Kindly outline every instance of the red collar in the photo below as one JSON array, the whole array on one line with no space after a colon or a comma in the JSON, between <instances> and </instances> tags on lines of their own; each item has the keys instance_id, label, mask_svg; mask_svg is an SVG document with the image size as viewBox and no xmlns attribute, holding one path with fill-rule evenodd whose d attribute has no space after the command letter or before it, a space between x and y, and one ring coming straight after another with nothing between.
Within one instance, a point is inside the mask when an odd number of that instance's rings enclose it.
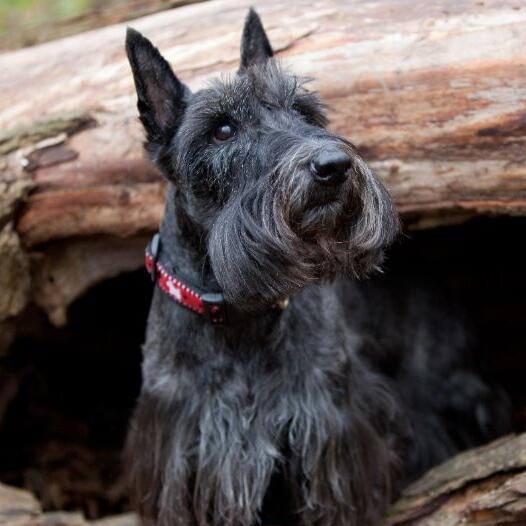
<instances>
[{"instance_id":1,"label":"red collar","mask_svg":"<svg viewBox=\"0 0 526 526\"><path fill-rule=\"evenodd\" d=\"M177 276L158 261L161 250L161 243L160 234L156 233L146 248L145 255L145 266L150 275L153 282L157 284L171 299L188 309L202 316L214 325L221 325L246 319L247 314L233 307L227 304L222 293L216 292L204 292L197 287L184 282L182 278ZM289 305L289 299L285 298L271 306L269 310L282 311Z\"/></svg>"},{"instance_id":2,"label":"red collar","mask_svg":"<svg viewBox=\"0 0 526 526\"><path fill-rule=\"evenodd\" d=\"M211 323L215 325L221 325L227 323L226 305L223 294L204 292L183 282L181 278L172 273L158 261L161 248L160 234L156 233L147 247L145 255L145 266L153 281L173 300L190 310L206 318Z\"/></svg>"}]
</instances>

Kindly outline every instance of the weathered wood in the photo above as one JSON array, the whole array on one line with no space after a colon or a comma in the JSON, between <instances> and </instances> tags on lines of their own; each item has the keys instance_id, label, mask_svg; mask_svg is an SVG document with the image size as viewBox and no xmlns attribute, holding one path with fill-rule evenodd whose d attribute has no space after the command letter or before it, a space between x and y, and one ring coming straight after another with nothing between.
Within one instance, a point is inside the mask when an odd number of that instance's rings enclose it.
<instances>
[{"instance_id":1,"label":"weathered wood","mask_svg":"<svg viewBox=\"0 0 526 526\"><path fill-rule=\"evenodd\" d=\"M403 496L394 506L385 522L385 526L441 526L526 524L526 434L507 437L485 446L467 451L431 470L420 479L405 490Z\"/></svg>"},{"instance_id":2,"label":"weathered wood","mask_svg":"<svg viewBox=\"0 0 526 526\"><path fill-rule=\"evenodd\" d=\"M129 238L118 238L109 240L105 237L57 243L33 257L33 284L32 295L35 303L47 312L52 323L57 326L63 326L67 320L66 307L85 292L90 287L99 282L117 275L122 272L134 270L143 264L143 250L148 240L146 237L136 236Z\"/></svg>"},{"instance_id":3,"label":"weathered wood","mask_svg":"<svg viewBox=\"0 0 526 526\"><path fill-rule=\"evenodd\" d=\"M129 513L120 515L108 517L92 522L90 526L139 526L139 522L137 516L132 513Z\"/></svg>"},{"instance_id":4,"label":"weathered wood","mask_svg":"<svg viewBox=\"0 0 526 526\"><path fill-rule=\"evenodd\" d=\"M39 502L29 492L0 484L0 526L29 526L41 512L41 508Z\"/></svg>"},{"instance_id":5,"label":"weathered wood","mask_svg":"<svg viewBox=\"0 0 526 526\"><path fill-rule=\"evenodd\" d=\"M313 5L306 0L291 3L269 0L258 8L280 59L295 72L318 79L311 84L331 107L332 128L354 140L389 187L408 226L425 227L455 222L477 214L526 214L526 8L520 0L417 2L410 0L349 2L331 0ZM1 182L23 182L33 190L16 215L16 232L26 250L61 240L104 235L110 240L153 232L161 215L164 183L142 155L142 133L136 117L135 95L123 48L124 24L120 24L0 56L0 120ZM250 1L213 0L145 17L131 24L157 43L180 77L194 89L203 86L211 75L237 69L240 31ZM20 309L0 307L0 320Z\"/></svg>"},{"instance_id":6,"label":"weathered wood","mask_svg":"<svg viewBox=\"0 0 526 526\"><path fill-rule=\"evenodd\" d=\"M518 436L509 436L488 445L464 452L430 471L404 491L402 498L393 507L382 525L387 526L485 526L526 524L526 433ZM28 492L0 485L0 526L51 526L65 524L80 526L136 526L136 517L132 514L110 517L89 523L80 514L48 513L43 514L36 499Z\"/></svg>"},{"instance_id":7,"label":"weathered wood","mask_svg":"<svg viewBox=\"0 0 526 526\"><path fill-rule=\"evenodd\" d=\"M108 517L92 522L88 522L81 512L48 512L44 513L39 502L29 491L5 485L0 483L0 526L121 526L138 526L138 521L135 515L131 513Z\"/></svg>"},{"instance_id":8,"label":"weathered wood","mask_svg":"<svg viewBox=\"0 0 526 526\"><path fill-rule=\"evenodd\" d=\"M30 283L28 258L21 246L20 240L14 228L12 219L16 208L21 201L27 194L31 185L28 181L24 180L0 181L0 255L1 259L0 270L0 323L5 319L21 312L28 300ZM0 351L2 346L0 340Z\"/></svg>"},{"instance_id":9,"label":"weathered wood","mask_svg":"<svg viewBox=\"0 0 526 526\"><path fill-rule=\"evenodd\" d=\"M37 500L30 492L20 489L0 484L0 526L88 526L89 524L80 513L70 512L55 512L43 513L40 504ZM127 521L114 522L116 525L129 526L133 526L133 522L129 517ZM108 526L112 526L112 521L108 521Z\"/></svg>"}]
</instances>

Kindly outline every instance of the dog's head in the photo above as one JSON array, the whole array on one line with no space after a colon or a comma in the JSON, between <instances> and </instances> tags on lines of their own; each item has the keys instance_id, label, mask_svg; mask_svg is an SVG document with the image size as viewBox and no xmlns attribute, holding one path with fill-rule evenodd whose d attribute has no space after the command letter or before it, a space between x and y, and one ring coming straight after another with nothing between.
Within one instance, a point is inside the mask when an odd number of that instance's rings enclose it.
<instances>
[{"instance_id":1,"label":"dog's head","mask_svg":"<svg viewBox=\"0 0 526 526\"><path fill-rule=\"evenodd\" d=\"M326 130L327 119L318 97L306 89L304 81L283 71L272 58L273 52L258 15L252 9L247 18L242 37L240 70L231 78L211 83L206 89L193 93L178 79L156 48L136 31L128 30L126 46L136 85L140 117L147 134L146 147L153 161L176 187L176 212L206 244L205 248L211 269L229 301L268 305L284 298L312 282L344 273L360 276L376 268L381 262L384 247L392 241L398 230L398 220L388 193L348 141Z\"/></svg>"}]
</instances>

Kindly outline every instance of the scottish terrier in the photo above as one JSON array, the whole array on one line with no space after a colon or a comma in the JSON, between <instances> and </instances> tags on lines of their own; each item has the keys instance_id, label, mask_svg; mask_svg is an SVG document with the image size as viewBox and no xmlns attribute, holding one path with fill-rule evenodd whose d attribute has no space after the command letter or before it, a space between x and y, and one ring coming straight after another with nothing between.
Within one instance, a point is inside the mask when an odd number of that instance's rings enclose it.
<instances>
[{"instance_id":1,"label":"scottish terrier","mask_svg":"<svg viewBox=\"0 0 526 526\"><path fill-rule=\"evenodd\" d=\"M468 345L463 328L452 316L434 312L429 298L414 290L387 293L373 282L357 280L380 267L384 252L399 233L399 220L387 191L349 141L327 130L325 108L303 79L284 71L272 57L273 51L257 14L251 9L242 34L240 70L234 76L212 82L207 88L191 94L149 40L130 28L125 42L138 96L138 111L146 132L146 151L168 180L165 215L160 230L147 248L147 267L156 283L144 346L143 385L127 439L127 465L135 503L144 524L164 526L250 526L262 523L310 526L377 525L401 484L455 451L488 439L505 425L506 402L464 365Z\"/></svg>"}]
</instances>

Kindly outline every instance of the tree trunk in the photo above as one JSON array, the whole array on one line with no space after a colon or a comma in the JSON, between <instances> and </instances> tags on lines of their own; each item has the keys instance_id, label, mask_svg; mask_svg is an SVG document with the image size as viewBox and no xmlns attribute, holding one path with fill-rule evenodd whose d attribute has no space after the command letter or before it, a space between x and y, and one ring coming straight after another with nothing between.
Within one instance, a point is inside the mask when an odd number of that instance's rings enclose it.
<instances>
[{"instance_id":1,"label":"tree trunk","mask_svg":"<svg viewBox=\"0 0 526 526\"><path fill-rule=\"evenodd\" d=\"M292 3L269 0L259 10L279 58L296 73L317 79L311 84L331 107L332 129L354 141L389 187L408 227L426 227L455 222L477 214L526 214L526 12L517 1L448 1L432 3L414 0L349 2L330 0L315 5L305 0ZM31 300L47 309L55 323L65 322L65 307L86 288L105 277L141 264L140 242L157 227L163 208L164 183L142 154L142 132L138 123L132 79L123 49L125 25L119 24L0 56L0 128L0 254L4 260L0 273L0 286L9 293L0 298L0 320L15 316ZM217 0L183 7L138 19L131 24L153 40L173 65L177 74L195 90L204 85L209 76L237 69L240 32L250 1ZM77 273L58 272L65 260L58 255L76 252ZM56 274L55 285L41 283L49 272ZM114 252L118 264L101 255ZM40 262L48 262L44 273ZM98 250L88 249L93 241Z\"/></svg>"},{"instance_id":2,"label":"tree trunk","mask_svg":"<svg viewBox=\"0 0 526 526\"><path fill-rule=\"evenodd\" d=\"M406 489L403 496L393 507L384 526L488 526L514 524L526 524L526 434L506 437L488 445L465 452L438 466L427 473L418 481Z\"/></svg>"}]
</instances>

